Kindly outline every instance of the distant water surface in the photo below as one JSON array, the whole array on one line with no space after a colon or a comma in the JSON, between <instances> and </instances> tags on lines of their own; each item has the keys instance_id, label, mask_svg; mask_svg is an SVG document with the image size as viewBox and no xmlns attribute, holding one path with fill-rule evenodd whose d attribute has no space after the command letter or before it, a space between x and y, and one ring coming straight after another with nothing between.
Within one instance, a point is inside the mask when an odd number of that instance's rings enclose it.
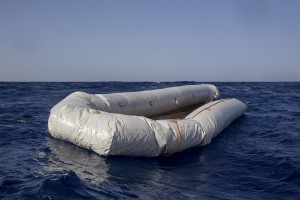
<instances>
[{"instance_id":1,"label":"distant water surface","mask_svg":"<svg viewBox=\"0 0 300 200\"><path fill-rule=\"evenodd\" d=\"M118 198L125 199L137 198L142 199L268 199L300 199L300 83L214 83L219 88L222 98L236 97L251 104L245 115L233 123L207 146L203 148L195 148L168 157L148 158L120 157L102 157L93 152L76 146L66 142L54 139L48 134L47 123L50 109L62 99L72 92L77 91L82 91L90 93L104 93L137 91L200 83L190 82L171 82L166 83L144 82L125 83L120 82L78 83L11 83L1 82L0 87L0 199L114 199Z\"/></svg>"}]
</instances>

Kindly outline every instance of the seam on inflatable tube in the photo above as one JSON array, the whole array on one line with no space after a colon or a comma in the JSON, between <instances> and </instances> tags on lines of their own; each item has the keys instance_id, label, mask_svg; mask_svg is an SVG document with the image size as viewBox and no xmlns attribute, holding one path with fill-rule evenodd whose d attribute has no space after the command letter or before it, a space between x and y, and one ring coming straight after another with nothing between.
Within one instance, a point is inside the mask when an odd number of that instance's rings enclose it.
<instances>
[{"instance_id":1,"label":"seam on inflatable tube","mask_svg":"<svg viewBox=\"0 0 300 200\"><path fill-rule=\"evenodd\" d=\"M180 129L178 125L178 120L171 120L172 123L174 123L177 129L177 143L174 150L170 153L164 156L169 156L177 152L177 151L180 147L181 139L181 133Z\"/></svg>"},{"instance_id":2,"label":"seam on inflatable tube","mask_svg":"<svg viewBox=\"0 0 300 200\"><path fill-rule=\"evenodd\" d=\"M103 95L101 94L97 94L94 96L96 96L104 102L109 109L111 105L107 98Z\"/></svg>"}]
</instances>

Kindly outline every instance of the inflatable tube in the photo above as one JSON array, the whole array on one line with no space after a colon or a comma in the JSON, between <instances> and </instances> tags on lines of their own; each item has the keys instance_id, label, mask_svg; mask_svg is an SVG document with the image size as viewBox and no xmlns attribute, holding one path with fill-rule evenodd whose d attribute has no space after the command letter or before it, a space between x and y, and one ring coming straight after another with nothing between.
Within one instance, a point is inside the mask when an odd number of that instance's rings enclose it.
<instances>
[{"instance_id":1,"label":"inflatable tube","mask_svg":"<svg viewBox=\"0 0 300 200\"><path fill-rule=\"evenodd\" d=\"M220 96L217 88L211 85L193 85L141 92L93 95L80 92L75 92L57 104L51 111L48 122L49 131L54 138L65 140L82 147L92 150L101 155L116 155L139 156L145 156L149 157L163 155L170 155L198 145L202 146L210 143L211 139L217 135L233 121L240 116L246 111L247 107L244 103L236 99L219 100L208 103L195 110L183 119L155 120L145 117L157 115L184 107L208 102Z\"/></svg>"},{"instance_id":2,"label":"inflatable tube","mask_svg":"<svg viewBox=\"0 0 300 200\"><path fill-rule=\"evenodd\" d=\"M54 107L51 111L52 112L66 105L72 105L78 107L90 108L107 112L130 115L135 115L149 117L158 115L197 104L203 104L218 98L219 96L219 91L215 86L207 84L203 84L201 85L193 85L176 87L146 91L122 93L106 94L89 94L82 92L75 92L71 94Z\"/></svg>"}]
</instances>

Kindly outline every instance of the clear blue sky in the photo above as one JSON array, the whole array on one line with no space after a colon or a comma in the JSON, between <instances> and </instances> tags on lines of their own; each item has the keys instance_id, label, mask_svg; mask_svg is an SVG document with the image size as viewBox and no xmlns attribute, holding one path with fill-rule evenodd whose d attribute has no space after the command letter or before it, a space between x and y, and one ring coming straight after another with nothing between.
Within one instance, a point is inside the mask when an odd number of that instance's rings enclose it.
<instances>
[{"instance_id":1,"label":"clear blue sky","mask_svg":"<svg viewBox=\"0 0 300 200\"><path fill-rule=\"evenodd\" d=\"M300 81L300 0L272 0L268 1L260 0L210 0L204 1L194 0L118 0L84 0L80 1L72 0L25 0L0 0L0 81L175 81L180 80L203 81Z\"/></svg>"}]
</instances>

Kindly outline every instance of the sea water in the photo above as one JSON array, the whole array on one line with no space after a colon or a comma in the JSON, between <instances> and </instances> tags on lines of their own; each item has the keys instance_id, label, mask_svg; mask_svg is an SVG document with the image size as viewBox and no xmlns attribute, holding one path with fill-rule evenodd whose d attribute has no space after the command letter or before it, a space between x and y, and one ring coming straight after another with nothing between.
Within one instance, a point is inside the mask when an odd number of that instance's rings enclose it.
<instances>
[{"instance_id":1,"label":"sea water","mask_svg":"<svg viewBox=\"0 0 300 200\"><path fill-rule=\"evenodd\" d=\"M244 116L235 121L208 145L202 148L195 148L167 157L148 158L126 157L102 157L93 152L63 141L52 138L47 129L47 122L50 109L67 95L75 91L82 91L90 93L107 93L137 91L200 83L194 82L107 82L73 83L11 83L1 82L0 87L0 199L130 199L134 198L147 199L300 199L300 83L213 83L219 88L222 98L229 98L234 97L249 103L249 108Z\"/></svg>"}]
</instances>

